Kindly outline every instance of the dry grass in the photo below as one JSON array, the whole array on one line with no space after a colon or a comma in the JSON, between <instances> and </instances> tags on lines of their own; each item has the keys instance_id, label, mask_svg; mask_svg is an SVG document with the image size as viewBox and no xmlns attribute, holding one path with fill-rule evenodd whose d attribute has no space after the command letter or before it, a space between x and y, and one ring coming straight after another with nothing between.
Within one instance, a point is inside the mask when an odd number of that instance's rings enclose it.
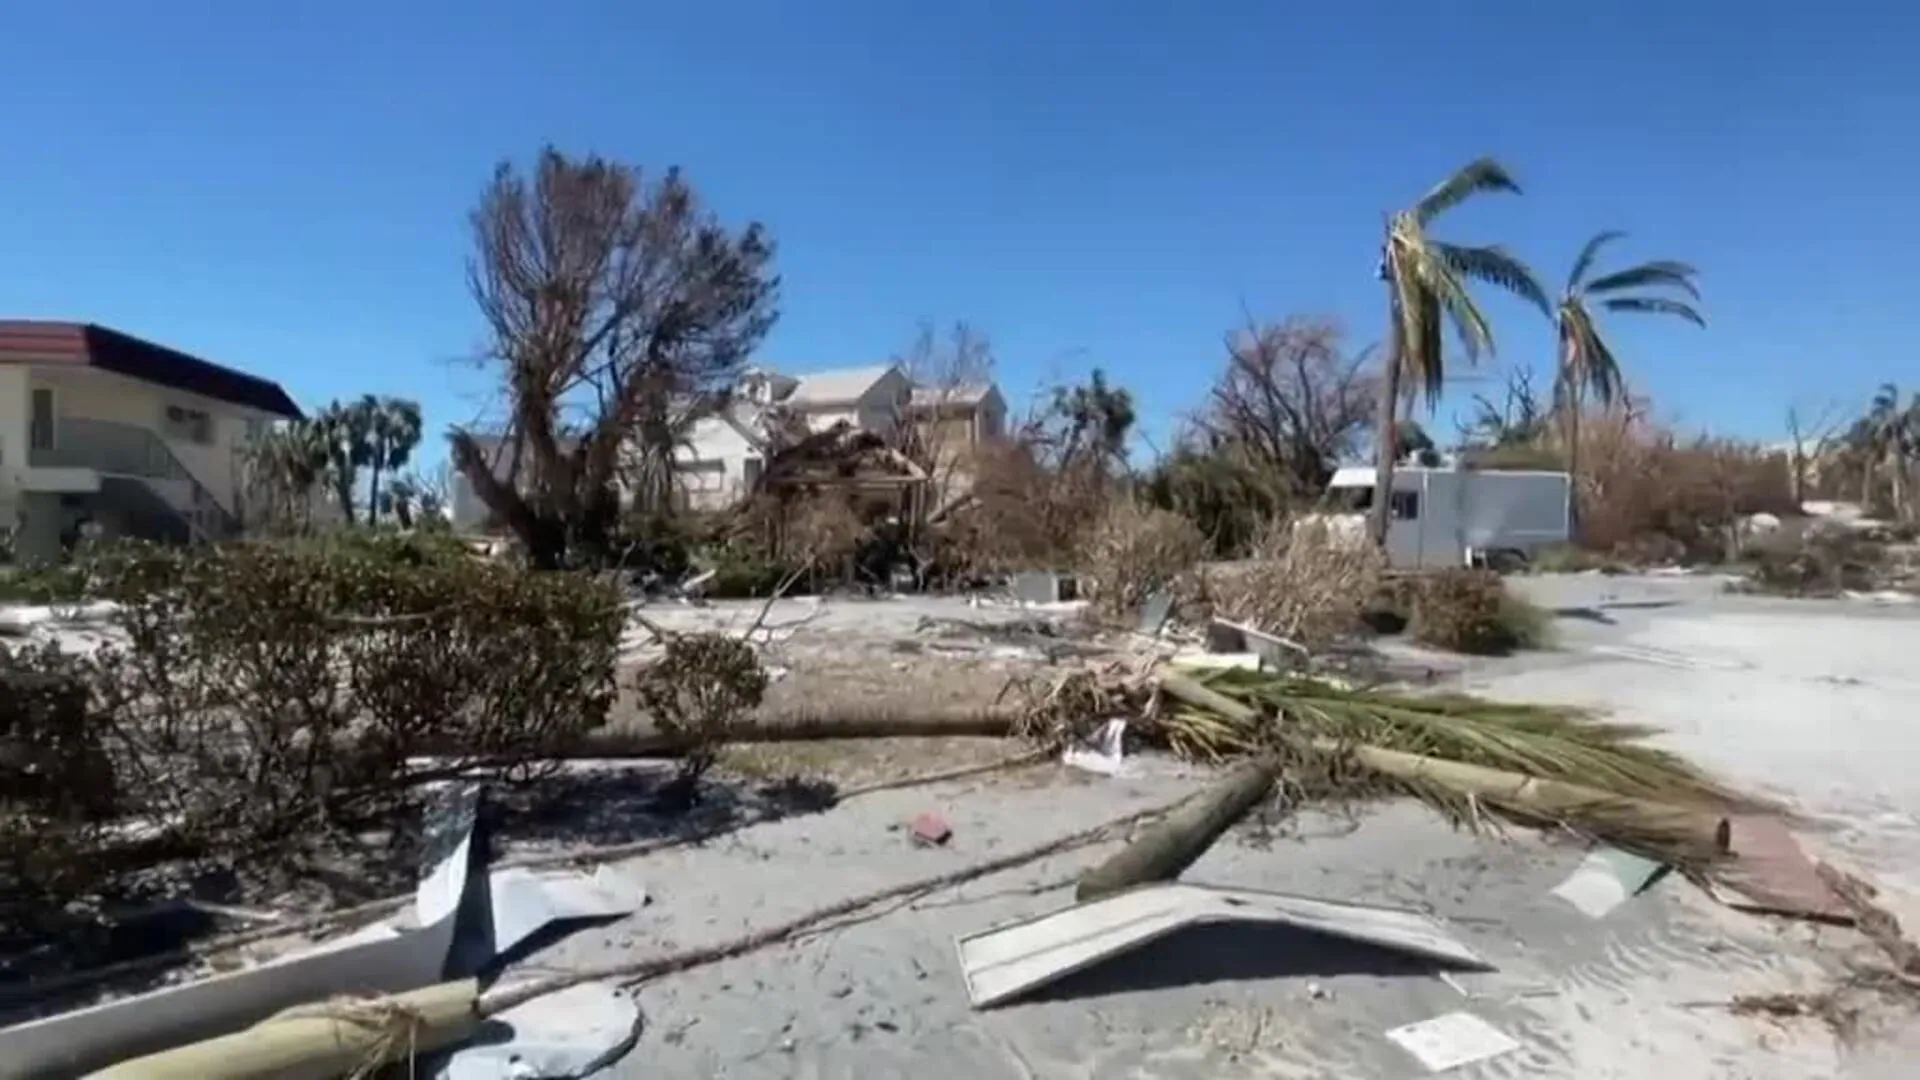
<instances>
[{"instance_id":1,"label":"dry grass","mask_svg":"<svg viewBox=\"0 0 1920 1080\"><path fill-rule=\"evenodd\" d=\"M1791 496L1791 476L1785 458L1754 445L1705 437L1688 440L1644 418L1617 411L1591 413L1581 420L1580 536L1583 546L1636 561L1721 560L1732 554L1735 524L1744 515L1760 512L1783 514L1798 511Z\"/></svg>"},{"instance_id":2,"label":"dry grass","mask_svg":"<svg viewBox=\"0 0 1920 1080\"><path fill-rule=\"evenodd\" d=\"M1092 585L1092 598L1097 611L1108 617L1124 618L1138 611L1152 592L1165 589L1180 591L1195 578L1196 569L1206 550L1206 541L1194 523L1179 515L1124 499L1112 502L1082 544L1078 562L1085 580Z\"/></svg>"},{"instance_id":3,"label":"dry grass","mask_svg":"<svg viewBox=\"0 0 1920 1080\"><path fill-rule=\"evenodd\" d=\"M1208 572L1204 590L1216 614L1284 636L1315 652L1360 629L1363 611L1382 585L1385 558L1375 545L1340 535L1321 522L1269 521L1257 536L1252 560Z\"/></svg>"}]
</instances>

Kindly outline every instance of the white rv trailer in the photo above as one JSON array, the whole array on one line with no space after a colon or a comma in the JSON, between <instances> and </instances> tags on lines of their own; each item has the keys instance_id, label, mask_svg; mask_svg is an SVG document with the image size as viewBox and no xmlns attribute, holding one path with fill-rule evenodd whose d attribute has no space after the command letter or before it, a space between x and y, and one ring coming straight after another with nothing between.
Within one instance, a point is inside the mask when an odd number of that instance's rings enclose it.
<instances>
[{"instance_id":1,"label":"white rv trailer","mask_svg":"<svg viewBox=\"0 0 1920 1080\"><path fill-rule=\"evenodd\" d=\"M1443 466L1403 465L1395 468L1387 543L1389 564L1397 568L1425 568L1483 564L1503 569L1525 564L1539 548L1567 542L1570 536L1569 477L1565 472L1489 470ZM1337 469L1329 485L1330 516L1342 531L1356 530L1363 536L1365 517L1372 504L1376 472L1372 466L1350 466Z\"/></svg>"}]
</instances>

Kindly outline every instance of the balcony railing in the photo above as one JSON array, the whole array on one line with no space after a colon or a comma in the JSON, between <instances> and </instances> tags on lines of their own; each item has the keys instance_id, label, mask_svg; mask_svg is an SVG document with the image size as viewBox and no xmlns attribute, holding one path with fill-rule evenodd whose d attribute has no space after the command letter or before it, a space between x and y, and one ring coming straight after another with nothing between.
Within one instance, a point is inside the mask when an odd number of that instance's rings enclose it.
<instances>
[{"instance_id":1,"label":"balcony railing","mask_svg":"<svg viewBox=\"0 0 1920 1080\"><path fill-rule=\"evenodd\" d=\"M220 535L234 527L233 518L157 433L136 425L85 418L61 417L56 426L54 445L30 447L28 464L32 467L62 467L90 469L102 474L181 483L187 488L186 505L169 504L204 537Z\"/></svg>"}]
</instances>

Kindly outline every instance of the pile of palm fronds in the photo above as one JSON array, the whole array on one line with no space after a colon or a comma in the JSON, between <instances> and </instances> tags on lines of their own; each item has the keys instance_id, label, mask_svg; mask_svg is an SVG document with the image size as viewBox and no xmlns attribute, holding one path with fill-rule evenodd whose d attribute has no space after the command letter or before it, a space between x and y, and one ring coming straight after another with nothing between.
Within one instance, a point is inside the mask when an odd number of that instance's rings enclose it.
<instances>
[{"instance_id":1,"label":"pile of palm fronds","mask_svg":"<svg viewBox=\"0 0 1920 1080\"><path fill-rule=\"evenodd\" d=\"M1604 720L1573 707L1498 702L1459 694L1421 694L1391 689L1350 687L1327 679L1238 670L1199 674L1161 670L1151 682L1096 688L1081 671L1072 688L1052 699L1036 725L1071 731L1074 702L1098 703L1087 723L1115 713L1117 697L1130 697L1144 706L1135 729L1144 740L1198 761L1257 756L1275 763L1283 795L1293 803L1335 801L1384 794L1411 794L1472 825L1482 824L1482 811L1529 823L1560 826L1687 865L1697 864L1725 845L1724 815L1729 808L1756 806L1670 752L1645 744L1653 728Z\"/></svg>"},{"instance_id":2,"label":"pile of palm fronds","mask_svg":"<svg viewBox=\"0 0 1920 1080\"><path fill-rule=\"evenodd\" d=\"M1461 694L1414 694L1398 690L1352 688L1319 678L1228 670L1185 677L1190 681L1252 709L1253 715L1228 716L1177 698L1164 702L1154 723L1172 748L1185 756L1213 759L1301 743L1363 744L1593 787L1628 797L1721 805L1734 796L1676 755L1643 742L1658 729L1596 718L1590 711L1568 706L1502 702Z\"/></svg>"}]
</instances>

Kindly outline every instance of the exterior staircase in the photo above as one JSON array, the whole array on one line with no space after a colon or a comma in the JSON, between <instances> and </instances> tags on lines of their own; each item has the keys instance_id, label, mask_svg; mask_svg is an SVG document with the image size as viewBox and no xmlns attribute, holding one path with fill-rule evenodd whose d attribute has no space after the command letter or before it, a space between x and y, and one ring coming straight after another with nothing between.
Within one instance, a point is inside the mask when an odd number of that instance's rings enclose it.
<instances>
[{"instance_id":1,"label":"exterior staircase","mask_svg":"<svg viewBox=\"0 0 1920 1080\"><path fill-rule=\"evenodd\" d=\"M31 466L81 468L97 472L102 479L101 498L109 499L157 539L220 540L239 533L239 521L192 472L156 432L136 425L84 418L61 417L56 445L32 450Z\"/></svg>"}]
</instances>

